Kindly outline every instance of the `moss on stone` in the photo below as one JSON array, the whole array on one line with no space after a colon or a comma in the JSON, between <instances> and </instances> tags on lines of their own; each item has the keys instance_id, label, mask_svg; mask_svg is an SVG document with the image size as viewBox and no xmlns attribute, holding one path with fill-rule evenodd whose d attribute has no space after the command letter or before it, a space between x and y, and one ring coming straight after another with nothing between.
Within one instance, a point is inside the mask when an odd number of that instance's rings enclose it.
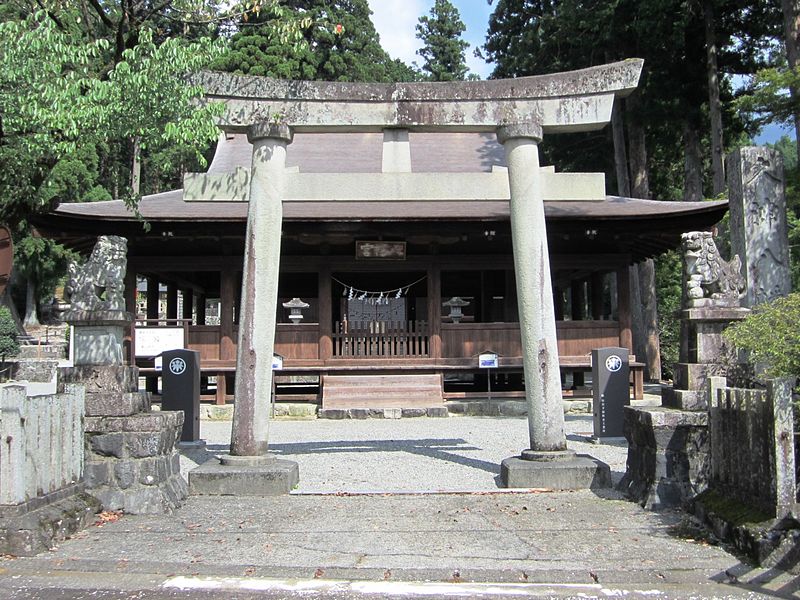
<instances>
[{"instance_id":1,"label":"moss on stone","mask_svg":"<svg viewBox=\"0 0 800 600\"><path fill-rule=\"evenodd\" d=\"M694 500L702 505L707 513L712 513L733 526L756 525L774 519L774 515L764 509L744 503L737 499L726 496L716 490L708 489Z\"/></svg>"}]
</instances>

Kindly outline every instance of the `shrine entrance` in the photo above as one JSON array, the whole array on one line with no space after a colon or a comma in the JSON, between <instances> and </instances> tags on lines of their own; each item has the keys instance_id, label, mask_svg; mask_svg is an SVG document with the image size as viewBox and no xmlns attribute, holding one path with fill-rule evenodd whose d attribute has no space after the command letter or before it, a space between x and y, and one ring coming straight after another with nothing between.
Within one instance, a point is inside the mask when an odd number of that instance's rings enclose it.
<instances>
[{"instance_id":1,"label":"shrine entrance","mask_svg":"<svg viewBox=\"0 0 800 600\"><path fill-rule=\"evenodd\" d=\"M337 272L332 275L333 305L333 358L428 357L429 351L428 295L425 272L411 272L357 273Z\"/></svg>"}]
</instances>

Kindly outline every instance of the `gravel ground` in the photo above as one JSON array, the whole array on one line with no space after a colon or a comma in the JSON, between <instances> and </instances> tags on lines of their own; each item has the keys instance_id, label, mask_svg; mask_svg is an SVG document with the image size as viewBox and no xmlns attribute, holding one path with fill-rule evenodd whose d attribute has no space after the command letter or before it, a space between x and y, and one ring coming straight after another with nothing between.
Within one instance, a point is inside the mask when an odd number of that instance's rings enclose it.
<instances>
[{"instance_id":1,"label":"gravel ground","mask_svg":"<svg viewBox=\"0 0 800 600\"><path fill-rule=\"evenodd\" d=\"M299 462L300 482L297 491L303 493L428 491L484 491L498 489L500 462L528 447L527 419L522 418L468 417L426 418L347 420L273 420L270 425L270 450L278 456ZM593 429L592 416L566 416L566 433L569 447L581 454L588 454L609 464L615 484L623 476L628 444L623 438L604 439L602 443L592 443L589 438ZM206 450L184 450L181 463L183 475L199 464L229 450L231 421L201 421L201 436L207 443Z\"/></svg>"}]
</instances>

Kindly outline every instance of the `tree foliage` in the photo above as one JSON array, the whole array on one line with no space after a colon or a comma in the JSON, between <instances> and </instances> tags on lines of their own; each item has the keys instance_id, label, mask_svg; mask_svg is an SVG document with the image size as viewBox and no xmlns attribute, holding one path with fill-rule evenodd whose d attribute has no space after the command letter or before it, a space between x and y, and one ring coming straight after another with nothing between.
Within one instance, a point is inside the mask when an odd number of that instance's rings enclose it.
<instances>
[{"instance_id":1,"label":"tree foliage","mask_svg":"<svg viewBox=\"0 0 800 600\"><path fill-rule=\"evenodd\" d=\"M274 34L275 14L269 14L241 23L239 32L232 37L229 51L214 63L214 69L252 75L268 76L282 79L381 82L414 80L416 73L400 61L394 60L381 48L378 35L370 18L371 13L367 0L286 0L283 4L284 13L308 26L302 28L300 40L286 40Z\"/></svg>"},{"instance_id":2,"label":"tree foliage","mask_svg":"<svg viewBox=\"0 0 800 600\"><path fill-rule=\"evenodd\" d=\"M793 293L788 296L754 308L752 313L744 320L729 327L723 334L726 339L733 343L736 348L747 351L752 362L765 365L767 377L799 376L800 372L800 293Z\"/></svg>"},{"instance_id":3,"label":"tree foliage","mask_svg":"<svg viewBox=\"0 0 800 600\"><path fill-rule=\"evenodd\" d=\"M416 27L416 37L422 41L424 46L416 52L424 59L422 69L431 81L442 81L465 80L468 70L465 60L465 52L470 44L460 37L466 29L458 10L449 0L435 0L428 16L421 16Z\"/></svg>"}]
</instances>

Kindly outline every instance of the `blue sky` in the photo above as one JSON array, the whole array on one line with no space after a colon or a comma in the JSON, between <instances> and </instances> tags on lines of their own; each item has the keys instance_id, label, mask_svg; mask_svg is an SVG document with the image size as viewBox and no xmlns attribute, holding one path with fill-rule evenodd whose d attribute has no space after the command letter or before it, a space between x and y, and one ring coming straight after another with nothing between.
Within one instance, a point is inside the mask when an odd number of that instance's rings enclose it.
<instances>
[{"instance_id":1,"label":"blue sky","mask_svg":"<svg viewBox=\"0 0 800 600\"><path fill-rule=\"evenodd\" d=\"M421 64L421 58L415 52L421 45L416 36L416 25L420 16L429 14L434 0L369 0L370 7L373 12L372 20L380 36L383 48L394 58L398 58L409 64L415 61ZM488 26L488 18L493 8L486 0L450 0L459 11L467 29L462 38L471 44L466 53L467 63L471 71L485 79L491 73L492 67L474 57L473 52L475 47L483 44Z\"/></svg>"}]
</instances>

